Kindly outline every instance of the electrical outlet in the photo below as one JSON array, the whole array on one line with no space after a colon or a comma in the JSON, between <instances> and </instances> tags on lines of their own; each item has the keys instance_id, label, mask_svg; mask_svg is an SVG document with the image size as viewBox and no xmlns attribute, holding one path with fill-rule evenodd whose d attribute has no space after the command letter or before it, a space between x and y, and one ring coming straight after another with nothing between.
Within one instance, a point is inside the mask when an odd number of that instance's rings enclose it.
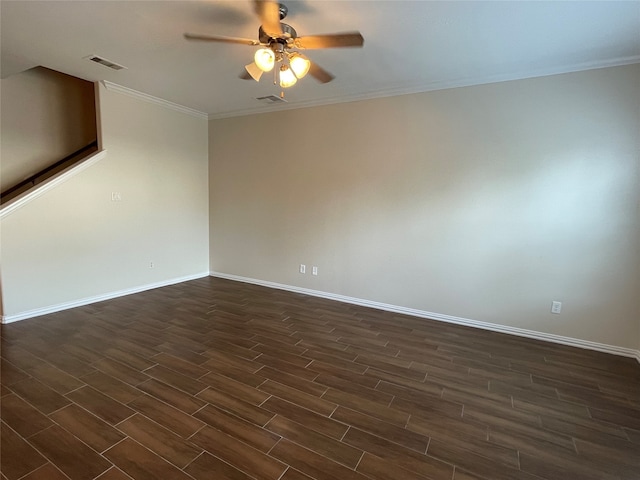
<instances>
[{"instance_id":1,"label":"electrical outlet","mask_svg":"<svg viewBox=\"0 0 640 480\"><path fill-rule=\"evenodd\" d=\"M150 262L149 263L149 268L154 268L154 262L152 261Z\"/></svg>"},{"instance_id":2,"label":"electrical outlet","mask_svg":"<svg viewBox=\"0 0 640 480\"><path fill-rule=\"evenodd\" d=\"M556 314L560 314L561 312L562 306L562 302L558 301L554 301L552 302L551 313Z\"/></svg>"},{"instance_id":3,"label":"electrical outlet","mask_svg":"<svg viewBox=\"0 0 640 480\"><path fill-rule=\"evenodd\" d=\"M312 269L312 275L317 276L318 274L318 268L317 266L313 266Z\"/></svg>"},{"instance_id":4,"label":"electrical outlet","mask_svg":"<svg viewBox=\"0 0 640 480\"><path fill-rule=\"evenodd\" d=\"M119 192L112 192L111 195L111 201L118 202L122 200L121 193Z\"/></svg>"},{"instance_id":5,"label":"electrical outlet","mask_svg":"<svg viewBox=\"0 0 640 480\"><path fill-rule=\"evenodd\" d=\"M306 266L304 264L300 264L299 268L299 272L302 274L305 274L306 272Z\"/></svg>"}]
</instances>

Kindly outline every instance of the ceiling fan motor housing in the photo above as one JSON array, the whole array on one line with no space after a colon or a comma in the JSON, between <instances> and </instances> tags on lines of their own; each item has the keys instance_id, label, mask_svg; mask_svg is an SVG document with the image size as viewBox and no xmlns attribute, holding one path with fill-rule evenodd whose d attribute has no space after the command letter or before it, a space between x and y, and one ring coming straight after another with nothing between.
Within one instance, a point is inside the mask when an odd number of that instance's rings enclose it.
<instances>
[{"instance_id":1,"label":"ceiling fan motor housing","mask_svg":"<svg viewBox=\"0 0 640 480\"><path fill-rule=\"evenodd\" d=\"M295 29L289 25L281 22L282 36L274 38L269 35L264 31L261 25L259 29L258 36L260 43L267 44L274 42L282 43L284 44L288 43L288 40L297 38L297 33Z\"/></svg>"}]
</instances>

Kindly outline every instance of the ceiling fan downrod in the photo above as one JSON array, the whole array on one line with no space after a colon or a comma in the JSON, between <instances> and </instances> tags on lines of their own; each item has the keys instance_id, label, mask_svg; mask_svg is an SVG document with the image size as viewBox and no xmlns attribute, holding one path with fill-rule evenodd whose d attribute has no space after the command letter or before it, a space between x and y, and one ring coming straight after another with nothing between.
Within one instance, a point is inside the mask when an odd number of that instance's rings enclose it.
<instances>
[{"instance_id":1,"label":"ceiling fan downrod","mask_svg":"<svg viewBox=\"0 0 640 480\"><path fill-rule=\"evenodd\" d=\"M278 8L280 19L281 20L282 20L287 17L288 12L288 8L284 4L280 3L278 4Z\"/></svg>"}]
</instances>

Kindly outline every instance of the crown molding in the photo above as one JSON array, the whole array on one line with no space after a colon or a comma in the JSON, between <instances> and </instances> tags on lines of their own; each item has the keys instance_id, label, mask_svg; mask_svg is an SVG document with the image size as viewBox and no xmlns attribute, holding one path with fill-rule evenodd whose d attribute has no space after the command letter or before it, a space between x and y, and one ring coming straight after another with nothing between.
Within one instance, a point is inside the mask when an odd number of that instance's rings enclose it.
<instances>
[{"instance_id":1,"label":"crown molding","mask_svg":"<svg viewBox=\"0 0 640 480\"><path fill-rule=\"evenodd\" d=\"M143 101L154 104L195 117L203 119L208 119L208 115L204 112L180 105L160 98L110 82L106 80L102 80L101 82L107 90L118 93L130 96Z\"/></svg>"},{"instance_id":2,"label":"crown molding","mask_svg":"<svg viewBox=\"0 0 640 480\"><path fill-rule=\"evenodd\" d=\"M640 56L629 56L600 61L586 62L554 68L528 70L523 72L477 77L469 77L438 82L405 84L401 86L391 86L359 94L350 94L293 103L283 103L208 114L204 112L187 107L126 87L104 80L100 81L107 90L123 94L193 116L209 120L213 120L291 110L389 97L479 85L573 73L590 70L622 66L640 63Z\"/></svg>"},{"instance_id":3,"label":"crown molding","mask_svg":"<svg viewBox=\"0 0 640 480\"><path fill-rule=\"evenodd\" d=\"M433 91L487 84L557 75L640 63L640 56L629 56L602 61L586 62L554 68L529 70L524 72L478 77L470 77L439 82L406 84L402 86L388 87L360 94L345 95L293 103L284 103L268 105L247 109L209 114L208 119L213 120L266 113L285 110L290 110L342 103L352 102L380 98L428 92Z\"/></svg>"}]
</instances>

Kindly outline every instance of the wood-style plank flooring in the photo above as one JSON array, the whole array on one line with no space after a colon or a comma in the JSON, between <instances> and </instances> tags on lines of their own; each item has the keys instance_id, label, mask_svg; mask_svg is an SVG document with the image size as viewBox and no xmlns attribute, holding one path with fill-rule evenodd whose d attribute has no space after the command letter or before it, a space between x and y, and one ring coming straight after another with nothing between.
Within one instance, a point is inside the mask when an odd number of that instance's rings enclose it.
<instances>
[{"instance_id":1,"label":"wood-style plank flooring","mask_svg":"<svg viewBox=\"0 0 640 480\"><path fill-rule=\"evenodd\" d=\"M3 480L167 480L206 479L259 480L360 479L505 480L640 479L640 367L636 360L390 313L221 279L206 278L2 326L1 427L1 471Z\"/></svg>"}]
</instances>

